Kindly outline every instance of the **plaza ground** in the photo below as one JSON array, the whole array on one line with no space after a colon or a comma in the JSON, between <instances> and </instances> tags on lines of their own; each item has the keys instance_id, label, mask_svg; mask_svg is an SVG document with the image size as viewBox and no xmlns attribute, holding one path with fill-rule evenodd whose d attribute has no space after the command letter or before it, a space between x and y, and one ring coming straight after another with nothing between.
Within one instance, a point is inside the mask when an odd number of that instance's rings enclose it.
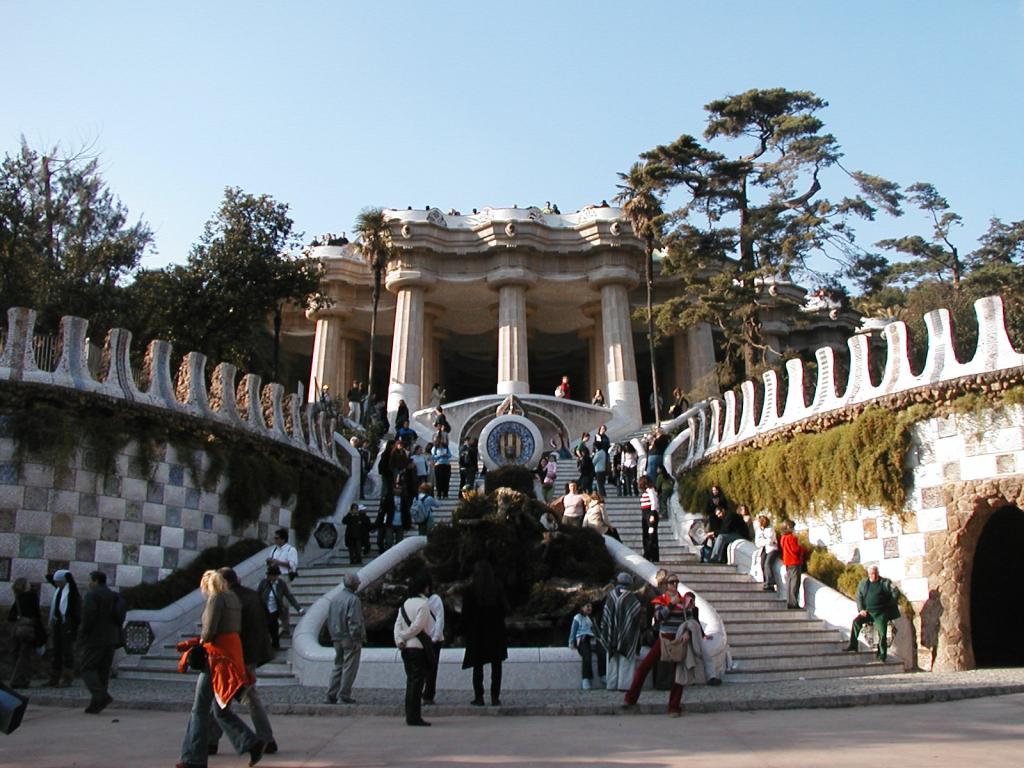
<instances>
[{"instance_id":1,"label":"plaza ground","mask_svg":"<svg viewBox=\"0 0 1024 768\"><path fill-rule=\"evenodd\" d=\"M276 715L272 720L281 751L259 763L270 768L281 766L497 766L688 766L714 765L718 768L754 766L855 766L896 764L904 768L928 765L1016 766L1024 760L1024 693L921 704L720 712L692 712L677 720L655 713L614 715L489 717L426 712L434 727L410 729L394 716L358 714L359 708L334 708L335 716ZM185 713L114 705L100 716L89 716L70 706L32 706L18 732L0 739L0 765L46 768L120 766L169 768L176 762L185 723ZM224 753L228 743L222 742L222 754L210 758L210 766L244 766L247 759ZM650 692L647 697L663 705L664 692Z\"/></svg>"}]
</instances>

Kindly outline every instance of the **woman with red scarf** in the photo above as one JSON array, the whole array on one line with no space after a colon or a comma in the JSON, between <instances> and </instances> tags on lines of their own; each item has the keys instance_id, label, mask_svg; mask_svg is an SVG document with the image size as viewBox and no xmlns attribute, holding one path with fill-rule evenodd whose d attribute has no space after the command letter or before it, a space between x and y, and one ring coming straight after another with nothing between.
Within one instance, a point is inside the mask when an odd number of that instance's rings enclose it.
<instances>
[{"instance_id":1,"label":"woman with red scarf","mask_svg":"<svg viewBox=\"0 0 1024 768\"><path fill-rule=\"evenodd\" d=\"M177 649L183 654L178 671L185 671L193 648L200 645L205 651L206 661L199 673L192 710L188 722L179 762L175 768L203 768L207 765L208 753L207 722L214 700L213 714L223 731L229 738L238 754L250 753L250 767L260 761L266 746L243 721L229 707L232 700L244 687L255 683L246 670L240 637L241 625L241 604L221 574L214 570L207 570L202 577L200 589L206 599L202 620L201 636L179 644Z\"/></svg>"}]
</instances>

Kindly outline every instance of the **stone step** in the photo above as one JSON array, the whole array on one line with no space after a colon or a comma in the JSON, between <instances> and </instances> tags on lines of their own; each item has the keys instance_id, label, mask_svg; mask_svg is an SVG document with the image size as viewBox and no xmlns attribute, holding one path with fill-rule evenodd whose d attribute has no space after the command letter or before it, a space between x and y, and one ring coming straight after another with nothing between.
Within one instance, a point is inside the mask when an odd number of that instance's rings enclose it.
<instances>
[{"instance_id":1,"label":"stone step","mask_svg":"<svg viewBox=\"0 0 1024 768\"><path fill-rule=\"evenodd\" d=\"M726 627L727 631L736 624L759 623L787 624L805 621L817 626L822 625L816 620L811 619L805 611L788 611L783 603L782 610L771 610L764 607L756 608L745 608L733 606L727 609L721 609L716 606L716 610Z\"/></svg>"},{"instance_id":2,"label":"stone step","mask_svg":"<svg viewBox=\"0 0 1024 768\"><path fill-rule=\"evenodd\" d=\"M735 624L726 628L729 644L731 648L754 646L758 647L776 644L790 644L825 643L829 645L832 650L842 645L838 633L829 629L815 629L811 628L797 629L782 629L776 628L766 629L763 624L758 624L758 628L753 628L737 630Z\"/></svg>"},{"instance_id":3,"label":"stone step","mask_svg":"<svg viewBox=\"0 0 1024 768\"><path fill-rule=\"evenodd\" d=\"M176 667L180 659L180 655L172 651L168 652L152 653L132 658L136 659L135 663L129 665L130 668L143 669L164 668L168 669ZM260 677L265 673L270 676L283 672L291 673L291 667L286 657L282 655L270 660L259 668ZM124 668L124 661L119 668Z\"/></svg>"},{"instance_id":4,"label":"stone step","mask_svg":"<svg viewBox=\"0 0 1024 768\"><path fill-rule=\"evenodd\" d=\"M755 671L745 670L742 665L735 671L727 673L725 679L727 684L742 684L751 683L758 684L802 679L853 678L889 674L901 671L902 665L875 663L866 664L854 664L844 667L808 667L797 670L769 670Z\"/></svg>"},{"instance_id":5,"label":"stone step","mask_svg":"<svg viewBox=\"0 0 1024 768\"><path fill-rule=\"evenodd\" d=\"M752 598L748 595L733 596L728 593L723 593L716 595L702 594L701 596L713 605L726 624L727 629L729 625L726 616L733 616L738 612L771 613L786 613L787 609L785 603L781 601L765 601Z\"/></svg>"},{"instance_id":6,"label":"stone step","mask_svg":"<svg viewBox=\"0 0 1024 768\"><path fill-rule=\"evenodd\" d=\"M746 642L738 640L730 632L728 637L733 659L765 659L794 657L806 661L839 653L848 653L843 650L845 643L836 642L834 637L815 640L804 640L801 633L793 633L789 636L785 633L774 633L776 640L764 640L760 643L755 642L753 636L746 636ZM859 657L863 663L870 662L874 655L864 652ZM854 652L848 652L852 658L859 658Z\"/></svg>"},{"instance_id":7,"label":"stone step","mask_svg":"<svg viewBox=\"0 0 1024 768\"><path fill-rule=\"evenodd\" d=\"M125 668L123 661L118 669L118 677L123 679L162 682L172 682L176 683L187 682L195 683L195 673L178 673L176 667L172 670L140 670ZM257 674L257 684L258 688L298 685L298 678L293 674L277 677L262 677L261 669Z\"/></svg>"},{"instance_id":8,"label":"stone step","mask_svg":"<svg viewBox=\"0 0 1024 768\"><path fill-rule=\"evenodd\" d=\"M746 656L738 652L733 652L733 660L739 663L740 670L744 672L794 670L810 668L816 669L833 668L859 668L869 664L874 660L874 654L861 652L849 653L835 651L831 653L818 654L811 656L801 654L789 656L782 656L776 655L756 657Z\"/></svg>"}]
</instances>

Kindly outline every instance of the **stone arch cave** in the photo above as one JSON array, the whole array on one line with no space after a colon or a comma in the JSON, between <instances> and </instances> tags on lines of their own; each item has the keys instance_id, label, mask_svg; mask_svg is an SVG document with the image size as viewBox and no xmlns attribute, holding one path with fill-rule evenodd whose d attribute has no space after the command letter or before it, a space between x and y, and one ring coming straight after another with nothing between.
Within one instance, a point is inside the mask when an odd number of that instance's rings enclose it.
<instances>
[{"instance_id":1,"label":"stone arch cave","mask_svg":"<svg viewBox=\"0 0 1024 768\"><path fill-rule=\"evenodd\" d=\"M1024 666L1024 599L1021 592L1021 585L1024 581L1024 513L1017 506L1006 506L996 511L987 522L978 542L974 558L971 586L971 635L977 667Z\"/></svg>"}]
</instances>

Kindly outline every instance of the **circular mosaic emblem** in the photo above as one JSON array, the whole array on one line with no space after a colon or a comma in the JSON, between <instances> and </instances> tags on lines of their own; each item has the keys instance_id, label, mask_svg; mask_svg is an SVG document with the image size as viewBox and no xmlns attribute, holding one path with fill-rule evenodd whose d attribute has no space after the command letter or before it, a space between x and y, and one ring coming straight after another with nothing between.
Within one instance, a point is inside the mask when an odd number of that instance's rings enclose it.
<instances>
[{"instance_id":1,"label":"circular mosaic emblem","mask_svg":"<svg viewBox=\"0 0 1024 768\"><path fill-rule=\"evenodd\" d=\"M539 460L542 444L540 431L530 420L521 416L509 415L496 418L487 424L482 431L479 442L484 463L490 469L508 465L532 465Z\"/></svg>"}]
</instances>

